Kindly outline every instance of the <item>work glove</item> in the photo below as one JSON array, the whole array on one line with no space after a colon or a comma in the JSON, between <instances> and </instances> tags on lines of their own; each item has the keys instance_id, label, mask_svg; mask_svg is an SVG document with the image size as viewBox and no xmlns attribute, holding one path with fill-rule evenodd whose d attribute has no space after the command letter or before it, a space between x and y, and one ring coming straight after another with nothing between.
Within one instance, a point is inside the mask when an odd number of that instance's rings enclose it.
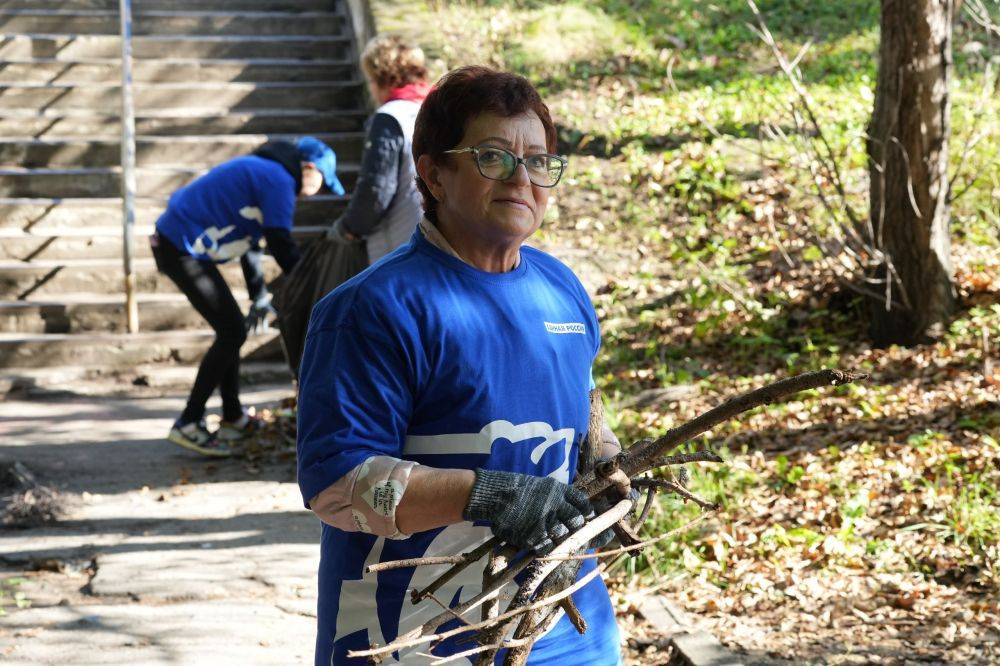
<instances>
[{"instance_id":1,"label":"work glove","mask_svg":"<svg viewBox=\"0 0 1000 666\"><path fill-rule=\"evenodd\" d=\"M328 229L325 236L326 239L342 244L351 244L359 242L362 240L346 228L341 219L337 219Z\"/></svg>"},{"instance_id":2,"label":"work glove","mask_svg":"<svg viewBox=\"0 0 1000 666\"><path fill-rule=\"evenodd\" d=\"M245 328L248 333L252 335L259 335L269 332L269 327L268 316L277 314L276 309L271 305L270 298L270 294L266 297L259 299L252 304L244 321Z\"/></svg>"},{"instance_id":3,"label":"work glove","mask_svg":"<svg viewBox=\"0 0 1000 666\"><path fill-rule=\"evenodd\" d=\"M584 525L587 518L593 515L593 509L585 493L574 487L548 477L538 477L512 472L475 469L476 479L462 516L468 521L489 521L493 534L516 548L532 550L536 555L545 555L553 549L556 542Z\"/></svg>"}]
</instances>

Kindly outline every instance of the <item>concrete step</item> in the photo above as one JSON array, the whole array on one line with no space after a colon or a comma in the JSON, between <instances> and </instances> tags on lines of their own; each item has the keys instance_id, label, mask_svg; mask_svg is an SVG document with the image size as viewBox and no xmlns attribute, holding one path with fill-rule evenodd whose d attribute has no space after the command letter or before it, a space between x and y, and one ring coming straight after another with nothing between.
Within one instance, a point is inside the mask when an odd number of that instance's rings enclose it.
<instances>
[{"instance_id":1,"label":"concrete step","mask_svg":"<svg viewBox=\"0 0 1000 666\"><path fill-rule=\"evenodd\" d=\"M177 108L202 114L236 112L264 108L270 109L339 110L357 111L364 108L365 100L362 81L339 82L195 83L164 83L135 85L134 94L135 112L157 111L158 115L170 115L167 110ZM68 84L0 85L0 103L8 116L20 109L34 113L39 109L54 111L75 110L118 114L121 105L119 84L95 84L78 85Z\"/></svg>"},{"instance_id":2,"label":"concrete step","mask_svg":"<svg viewBox=\"0 0 1000 666\"><path fill-rule=\"evenodd\" d=\"M215 337L213 331L200 329L188 331L149 332L134 334L99 333L83 334L44 334L0 333L0 368L34 368L64 365L100 366L111 368L128 368L151 363L197 363ZM241 349L241 355L246 359L276 361L282 358L276 331L265 335L250 337Z\"/></svg>"},{"instance_id":3,"label":"concrete step","mask_svg":"<svg viewBox=\"0 0 1000 666\"><path fill-rule=\"evenodd\" d=\"M88 233L80 230L99 228L119 228L122 214L120 197L103 198L44 198L40 199L16 198L0 198L0 232L22 232L26 229L35 234L63 235L71 232ZM330 194L321 194L298 201L296 207L295 228L322 225L326 226L342 212L349 200L348 196L341 197ZM151 228L166 206L167 197L143 197L136 200L136 225L140 228Z\"/></svg>"},{"instance_id":4,"label":"concrete step","mask_svg":"<svg viewBox=\"0 0 1000 666\"><path fill-rule=\"evenodd\" d=\"M0 260L0 300L8 301L49 298L59 294L87 293L103 295L121 294L123 290L123 271L121 259L87 259L39 260L28 262ZM152 258L136 258L133 263L138 293L179 293L170 279L157 272ZM234 289L244 288L244 280L239 262L233 261L219 266L220 271ZM271 257L265 257L264 268L268 279L273 279L281 272ZM148 242L144 239L137 239L137 244Z\"/></svg>"},{"instance_id":5,"label":"concrete step","mask_svg":"<svg viewBox=\"0 0 1000 666\"><path fill-rule=\"evenodd\" d=\"M179 365L173 364L143 364L138 366L119 368L100 366L67 365L44 368L5 368L0 371L0 396L13 392L23 395L66 392L69 386L74 393L84 392L88 395L113 395L125 389L134 393L136 385L164 391L188 390L193 384L198 368L196 364ZM283 361L245 361L240 364L241 387L266 384L286 383L291 384L292 376L287 364Z\"/></svg>"},{"instance_id":6,"label":"concrete step","mask_svg":"<svg viewBox=\"0 0 1000 666\"><path fill-rule=\"evenodd\" d=\"M344 5L338 0L213 0L211 6L214 10L234 12L241 11L343 11ZM119 10L119 0L72 0L71 4L63 0L0 0L0 8L7 10L65 9L68 5L74 9L115 11ZM132 0L133 13L151 10L169 10L182 11L203 10L207 4L204 0Z\"/></svg>"},{"instance_id":7,"label":"concrete step","mask_svg":"<svg viewBox=\"0 0 1000 666\"><path fill-rule=\"evenodd\" d=\"M362 130L368 112L361 110L327 112L304 109L256 109L251 111L224 113L186 112L182 109L171 109L172 116L147 112L137 114L135 121L137 134L156 136L242 134L312 134ZM120 132L120 123L112 108L105 114L68 111L50 111L46 110L10 112L0 106L0 136L30 136L34 138L112 136Z\"/></svg>"},{"instance_id":8,"label":"concrete step","mask_svg":"<svg viewBox=\"0 0 1000 666\"><path fill-rule=\"evenodd\" d=\"M21 301L0 301L0 333L56 333L125 332L125 306L123 294L62 294L57 298L30 299ZM190 304L185 296L179 293L137 295L140 330L146 332L205 328L206 322ZM233 292L239 303L246 308L247 296L245 291Z\"/></svg>"},{"instance_id":9,"label":"concrete step","mask_svg":"<svg viewBox=\"0 0 1000 666\"><path fill-rule=\"evenodd\" d=\"M140 36L133 39L133 54L136 59L159 58L175 58L182 54L188 58L238 58L347 59L353 57L350 38L342 35L327 36L263 35L236 36L228 35L182 35ZM92 58L120 58L119 36L111 35L75 35L36 33L15 33L0 33L0 59L49 58L70 61Z\"/></svg>"},{"instance_id":10,"label":"concrete step","mask_svg":"<svg viewBox=\"0 0 1000 666\"><path fill-rule=\"evenodd\" d=\"M133 35L320 35L327 36L344 34L346 24L345 15L335 11L320 11L298 12L246 10L241 11L167 10L152 10L137 6L133 12ZM0 32L81 35L119 35L121 30L118 10L96 10L73 7L54 9L14 9L0 8Z\"/></svg>"},{"instance_id":11,"label":"concrete step","mask_svg":"<svg viewBox=\"0 0 1000 666\"><path fill-rule=\"evenodd\" d=\"M25 262L40 260L61 260L85 257L92 259L114 259L122 257L122 229L120 225L101 227L33 229L28 231L7 227L0 227L0 259ZM136 240L133 256L142 258L152 256L146 239L154 230L154 225L143 225L135 228L134 232ZM312 226L293 226L292 235L300 242L306 242L327 231L328 224Z\"/></svg>"},{"instance_id":12,"label":"concrete step","mask_svg":"<svg viewBox=\"0 0 1000 666\"><path fill-rule=\"evenodd\" d=\"M26 169L0 168L0 197L15 198L112 197L120 193L120 167L102 167L98 168ZM137 194L142 197L167 196L206 171L198 168L162 166L158 167L141 167L136 170ZM346 189L353 189L359 167L356 163L338 164L338 177Z\"/></svg>"},{"instance_id":13,"label":"concrete step","mask_svg":"<svg viewBox=\"0 0 1000 666\"><path fill-rule=\"evenodd\" d=\"M136 60L133 66L133 79L136 83L197 82L299 82L342 81L357 78L357 67L352 60L300 60L284 58L215 59L164 58L153 60ZM121 79L119 59L92 59L74 62L52 58L28 58L5 61L0 72L0 84L61 84L118 83Z\"/></svg>"},{"instance_id":14,"label":"concrete step","mask_svg":"<svg viewBox=\"0 0 1000 666\"><path fill-rule=\"evenodd\" d=\"M214 135L216 136L158 137L138 136L136 143L136 162L138 166L152 166L164 164L185 164L192 167L210 167L228 159L248 154L270 139L296 140L295 135ZM76 166L99 167L119 165L121 160L120 143L117 137L85 139L68 138L25 139L0 139L0 166L15 166L23 168L66 167ZM316 135L336 151L339 162L360 162L363 133L337 133Z\"/></svg>"}]
</instances>

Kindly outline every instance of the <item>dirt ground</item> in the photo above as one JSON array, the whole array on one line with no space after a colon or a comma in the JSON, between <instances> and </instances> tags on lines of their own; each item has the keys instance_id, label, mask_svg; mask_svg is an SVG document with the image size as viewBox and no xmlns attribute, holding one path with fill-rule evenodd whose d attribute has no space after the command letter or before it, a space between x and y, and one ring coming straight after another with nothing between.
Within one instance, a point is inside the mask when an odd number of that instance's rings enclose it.
<instances>
[{"instance_id":1,"label":"dirt ground","mask_svg":"<svg viewBox=\"0 0 1000 666\"><path fill-rule=\"evenodd\" d=\"M13 664L285 664L310 662L314 635L319 523L301 506L292 465L277 462L207 461L168 443L163 438L183 404L183 390L162 396L112 397L74 395L34 396L0 403L0 460L20 460L41 482L57 490L64 514L58 522L25 530L4 526L0 547L0 661ZM266 404L289 394L288 386L257 389L244 395L250 404Z\"/></svg>"}]
</instances>

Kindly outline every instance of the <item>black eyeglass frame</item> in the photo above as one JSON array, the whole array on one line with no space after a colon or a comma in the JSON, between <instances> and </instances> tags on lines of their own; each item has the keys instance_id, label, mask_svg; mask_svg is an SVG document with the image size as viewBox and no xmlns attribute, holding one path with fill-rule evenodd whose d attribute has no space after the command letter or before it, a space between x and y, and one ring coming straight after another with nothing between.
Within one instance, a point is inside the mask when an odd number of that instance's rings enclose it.
<instances>
[{"instance_id":1,"label":"black eyeglass frame","mask_svg":"<svg viewBox=\"0 0 1000 666\"><path fill-rule=\"evenodd\" d=\"M519 157L509 150L495 146L473 146L460 149L443 150L443 154L456 154L473 153L475 162L480 175L487 179L501 181L511 178L519 165L524 164L529 180L534 185L545 188L555 187L559 183L568 163L568 159L562 156L546 153L537 153L523 157ZM485 175L479 162L479 151L484 149L497 150L506 153L514 159L514 166L510 174L503 178L497 178ZM554 159L559 162L561 166L559 174L555 181L551 184L540 184L531 179L531 170L528 166L526 160L540 155Z\"/></svg>"}]
</instances>

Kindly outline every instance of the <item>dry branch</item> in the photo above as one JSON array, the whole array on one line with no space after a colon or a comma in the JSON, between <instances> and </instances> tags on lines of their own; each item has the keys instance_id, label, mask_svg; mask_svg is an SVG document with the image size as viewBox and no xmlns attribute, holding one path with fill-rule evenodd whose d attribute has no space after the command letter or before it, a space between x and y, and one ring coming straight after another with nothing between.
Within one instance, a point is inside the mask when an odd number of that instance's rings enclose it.
<instances>
[{"instance_id":1,"label":"dry branch","mask_svg":"<svg viewBox=\"0 0 1000 666\"><path fill-rule=\"evenodd\" d=\"M659 458L670 449L691 440L721 423L742 413L798 392L830 385L837 386L868 377L863 374L827 369L795 376L735 397L682 425L669 431L661 437L653 441L645 440L637 444L616 458L617 465L628 477L634 477L660 466ZM576 484L591 497L595 497L608 488L610 482L592 473L587 475Z\"/></svg>"},{"instance_id":2,"label":"dry branch","mask_svg":"<svg viewBox=\"0 0 1000 666\"><path fill-rule=\"evenodd\" d=\"M638 479L633 483L638 487L647 487L655 489L666 490L680 496L686 500L690 500L705 510L717 510L718 504L707 501L692 493L676 482L662 479Z\"/></svg>"},{"instance_id":3,"label":"dry branch","mask_svg":"<svg viewBox=\"0 0 1000 666\"><path fill-rule=\"evenodd\" d=\"M690 521L683 525L658 536L630 546L624 546L619 548L604 550L593 553L576 554L555 558L548 556L538 559L547 560L557 559L561 561L570 560L602 559L616 556L622 554L637 551L682 533L701 522L715 511L708 511L700 514Z\"/></svg>"},{"instance_id":4,"label":"dry branch","mask_svg":"<svg viewBox=\"0 0 1000 666\"><path fill-rule=\"evenodd\" d=\"M437 579L431 583L422 591L414 590L412 594L412 603L416 604L426 598L428 595L433 593L470 565L494 550L500 543L499 539L493 537L480 546L462 556L462 561L448 570ZM416 566L424 563L418 562L408 566Z\"/></svg>"},{"instance_id":5,"label":"dry branch","mask_svg":"<svg viewBox=\"0 0 1000 666\"><path fill-rule=\"evenodd\" d=\"M549 631L558 619L554 608L538 630L533 634L521 639L510 639L494 644L484 645L445 657L439 658L431 662L431 666L448 663L489 651L494 653L505 648L514 648L532 644L542 635ZM587 583L595 576L588 574ZM546 604L555 600L545 600Z\"/></svg>"}]
</instances>

